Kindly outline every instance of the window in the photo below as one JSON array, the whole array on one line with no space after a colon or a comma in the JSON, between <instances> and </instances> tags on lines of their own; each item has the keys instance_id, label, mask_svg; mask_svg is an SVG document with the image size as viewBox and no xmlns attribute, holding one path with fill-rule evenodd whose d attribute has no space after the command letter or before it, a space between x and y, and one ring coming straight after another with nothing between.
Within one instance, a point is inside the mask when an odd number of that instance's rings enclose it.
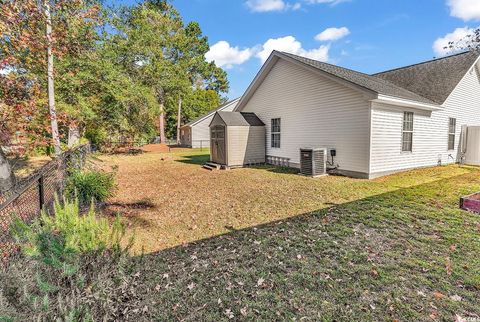
<instances>
[{"instance_id":1,"label":"window","mask_svg":"<svg viewBox=\"0 0 480 322\"><path fill-rule=\"evenodd\" d=\"M281 128L281 119L279 118L274 118L276 119L271 119L271 147L274 148L280 148L280 144L281 134L280 136Z\"/></svg>"},{"instance_id":2,"label":"window","mask_svg":"<svg viewBox=\"0 0 480 322\"><path fill-rule=\"evenodd\" d=\"M413 119L414 113L412 112L404 112L403 124L402 137L402 151L405 152L412 152L413 142Z\"/></svg>"},{"instance_id":3,"label":"window","mask_svg":"<svg viewBox=\"0 0 480 322\"><path fill-rule=\"evenodd\" d=\"M456 119L454 118L449 118L449 125L448 144L448 150L454 150L455 148L455 142L456 124Z\"/></svg>"}]
</instances>

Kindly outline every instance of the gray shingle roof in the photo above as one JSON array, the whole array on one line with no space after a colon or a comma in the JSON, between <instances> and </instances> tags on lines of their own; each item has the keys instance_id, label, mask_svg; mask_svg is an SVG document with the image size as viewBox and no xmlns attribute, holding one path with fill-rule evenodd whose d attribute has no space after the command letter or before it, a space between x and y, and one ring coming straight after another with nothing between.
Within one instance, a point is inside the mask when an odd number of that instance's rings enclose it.
<instances>
[{"instance_id":1,"label":"gray shingle roof","mask_svg":"<svg viewBox=\"0 0 480 322\"><path fill-rule=\"evenodd\" d=\"M217 108L212 110L205 114L200 116L184 125L182 126L191 126L204 118L214 114L215 112L220 111L221 111L226 108L233 104L237 103L240 99L241 98L237 98L237 99L232 100L222 105Z\"/></svg>"},{"instance_id":2,"label":"gray shingle roof","mask_svg":"<svg viewBox=\"0 0 480 322\"><path fill-rule=\"evenodd\" d=\"M220 111L216 113L222 118L222 119L227 126L262 126L266 125L253 113L239 112L226 112Z\"/></svg>"},{"instance_id":3,"label":"gray shingle roof","mask_svg":"<svg viewBox=\"0 0 480 322\"><path fill-rule=\"evenodd\" d=\"M382 78L369 75L345 68L318 61L303 57L283 52L282 54L305 64L342 79L348 82L374 92L385 95L403 99L411 100L423 103L432 104L436 104L435 102L427 98L421 96L411 91L394 84Z\"/></svg>"},{"instance_id":4,"label":"gray shingle roof","mask_svg":"<svg viewBox=\"0 0 480 322\"><path fill-rule=\"evenodd\" d=\"M433 101L439 104L443 104L480 55L478 51L470 51L438 59L396 69L375 74L371 76L383 79Z\"/></svg>"}]
</instances>

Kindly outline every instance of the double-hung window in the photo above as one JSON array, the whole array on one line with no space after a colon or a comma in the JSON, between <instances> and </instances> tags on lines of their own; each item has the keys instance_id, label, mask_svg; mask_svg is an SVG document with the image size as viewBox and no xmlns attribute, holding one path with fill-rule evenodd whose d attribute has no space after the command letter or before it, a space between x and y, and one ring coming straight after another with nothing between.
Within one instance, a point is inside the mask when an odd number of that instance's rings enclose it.
<instances>
[{"instance_id":1,"label":"double-hung window","mask_svg":"<svg viewBox=\"0 0 480 322\"><path fill-rule=\"evenodd\" d=\"M448 150L454 150L455 148L455 142L456 124L456 119L454 118L449 118L449 124L448 143Z\"/></svg>"},{"instance_id":2,"label":"double-hung window","mask_svg":"<svg viewBox=\"0 0 480 322\"><path fill-rule=\"evenodd\" d=\"M414 113L412 112L404 112L403 124L402 135L402 151L405 152L412 152L413 144L413 123Z\"/></svg>"},{"instance_id":3,"label":"double-hung window","mask_svg":"<svg viewBox=\"0 0 480 322\"><path fill-rule=\"evenodd\" d=\"M280 148L281 136L281 119L279 118L274 118L276 119L271 119L271 147L274 148Z\"/></svg>"}]
</instances>

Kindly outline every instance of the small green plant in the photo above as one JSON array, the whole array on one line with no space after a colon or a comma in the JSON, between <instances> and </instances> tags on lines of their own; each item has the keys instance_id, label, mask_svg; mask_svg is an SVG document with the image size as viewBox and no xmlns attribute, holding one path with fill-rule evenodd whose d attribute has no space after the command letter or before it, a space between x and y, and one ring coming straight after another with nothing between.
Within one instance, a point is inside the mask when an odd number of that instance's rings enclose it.
<instances>
[{"instance_id":1,"label":"small green plant","mask_svg":"<svg viewBox=\"0 0 480 322\"><path fill-rule=\"evenodd\" d=\"M17 218L11 228L13 235L22 247L24 253L6 267L0 270L0 304L6 303L7 311L0 306L0 318L4 312L19 321L28 320L48 321L52 320L79 321L93 321L93 315L100 320L113 320L124 312L126 303L124 296L131 297L131 284L135 278L135 265L129 260L128 251L133 241L125 247L121 247L124 234L124 230L118 217L111 225L106 219L97 217L93 208L85 215L80 214L78 201L65 200L62 204L57 198L54 207L54 213L51 217L46 211L29 225Z\"/></svg>"},{"instance_id":2,"label":"small green plant","mask_svg":"<svg viewBox=\"0 0 480 322\"><path fill-rule=\"evenodd\" d=\"M58 242L62 243L62 248L69 253L82 253L98 251L103 251L106 249L118 249L122 238L124 234L124 230L118 217L111 226L106 218L97 218L93 204L87 214L81 215L79 209L79 203L77 198L75 201L64 200L63 204L56 198L54 205L54 215L50 216L46 211L43 211L39 219L28 225L21 220L16 220L12 228L12 232L16 239L24 243L24 249L29 256L43 256L47 253L53 251L46 246L58 247ZM45 239L51 239L52 243L49 241L45 242Z\"/></svg>"},{"instance_id":3,"label":"small green plant","mask_svg":"<svg viewBox=\"0 0 480 322\"><path fill-rule=\"evenodd\" d=\"M68 198L78 198L80 204L84 205L90 202L103 202L108 198L112 196L116 187L113 173L95 170L74 170L67 180L65 193Z\"/></svg>"}]
</instances>

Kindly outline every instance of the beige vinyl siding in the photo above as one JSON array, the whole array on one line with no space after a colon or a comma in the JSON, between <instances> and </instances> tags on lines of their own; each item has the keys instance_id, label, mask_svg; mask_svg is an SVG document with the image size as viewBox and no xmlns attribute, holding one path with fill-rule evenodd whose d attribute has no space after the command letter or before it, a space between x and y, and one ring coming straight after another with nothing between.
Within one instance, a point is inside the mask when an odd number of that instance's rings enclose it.
<instances>
[{"instance_id":1,"label":"beige vinyl siding","mask_svg":"<svg viewBox=\"0 0 480 322\"><path fill-rule=\"evenodd\" d=\"M412 110L382 104L372 103L371 166L370 173L374 176L411 168L437 165L440 160L442 164L458 162L462 154L459 150L462 126L467 125L480 125L480 80L478 68L472 68L465 76L443 105L443 111L421 112L417 110ZM414 111L413 152L401 152L402 123L404 111ZM455 150L448 150L449 118L456 118Z\"/></svg>"},{"instance_id":2,"label":"beige vinyl siding","mask_svg":"<svg viewBox=\"0 0 480 322\"><path fill-rule=\"evenodd\" d=\"M198 124L193 126L192 129L192 148L205 148L210 146L210 130L209 125L213 117L214 116L210 117L209 117L207 121L203 121Z\"/></svg>"},{"instance_id":3,"label":"beige vinyl siding","mask_svg":"<svg viewBox=\"0 0 480 322\"><path fill-rule=\"evenodd\" d=\"M242 166L246 164L263 163L265 162L265 128L257 126L227 126L227 166Z\"/></svg>"},{"instance_id":4,"label":"beige vinyl siding","mask_svg":"<svg viewBox=\"0 0 480 322\"><path fill-rule=\"evenodd\" d=\"M266 155L289 158L293 166L299 166L300 147L337 148L337 156L335 160L342 170L364 173L368 173L369 143L369 133L370 129L369 116L369 103L360 92L328 79L298 65L281 59L275 65L242 110L246 112L254 112L266 125ZM281 118L281 148L271 148L271 122L272 118Z\"/></svg>"},{"instance_id":5,"label":"beige vinyl siding","mask_svg":"<svg viewBox=\"0 0 480 322\"><path fill-rule=\"evenodd\" d=\"M190 147L192 146L191 137L192 137L191 134L192 128L189 126L185 126L180 129L181 133L181 142L180 142L182 146ZM182 136L182 132L183 130L183 134Z\"/></svg>"}]
</instances>

